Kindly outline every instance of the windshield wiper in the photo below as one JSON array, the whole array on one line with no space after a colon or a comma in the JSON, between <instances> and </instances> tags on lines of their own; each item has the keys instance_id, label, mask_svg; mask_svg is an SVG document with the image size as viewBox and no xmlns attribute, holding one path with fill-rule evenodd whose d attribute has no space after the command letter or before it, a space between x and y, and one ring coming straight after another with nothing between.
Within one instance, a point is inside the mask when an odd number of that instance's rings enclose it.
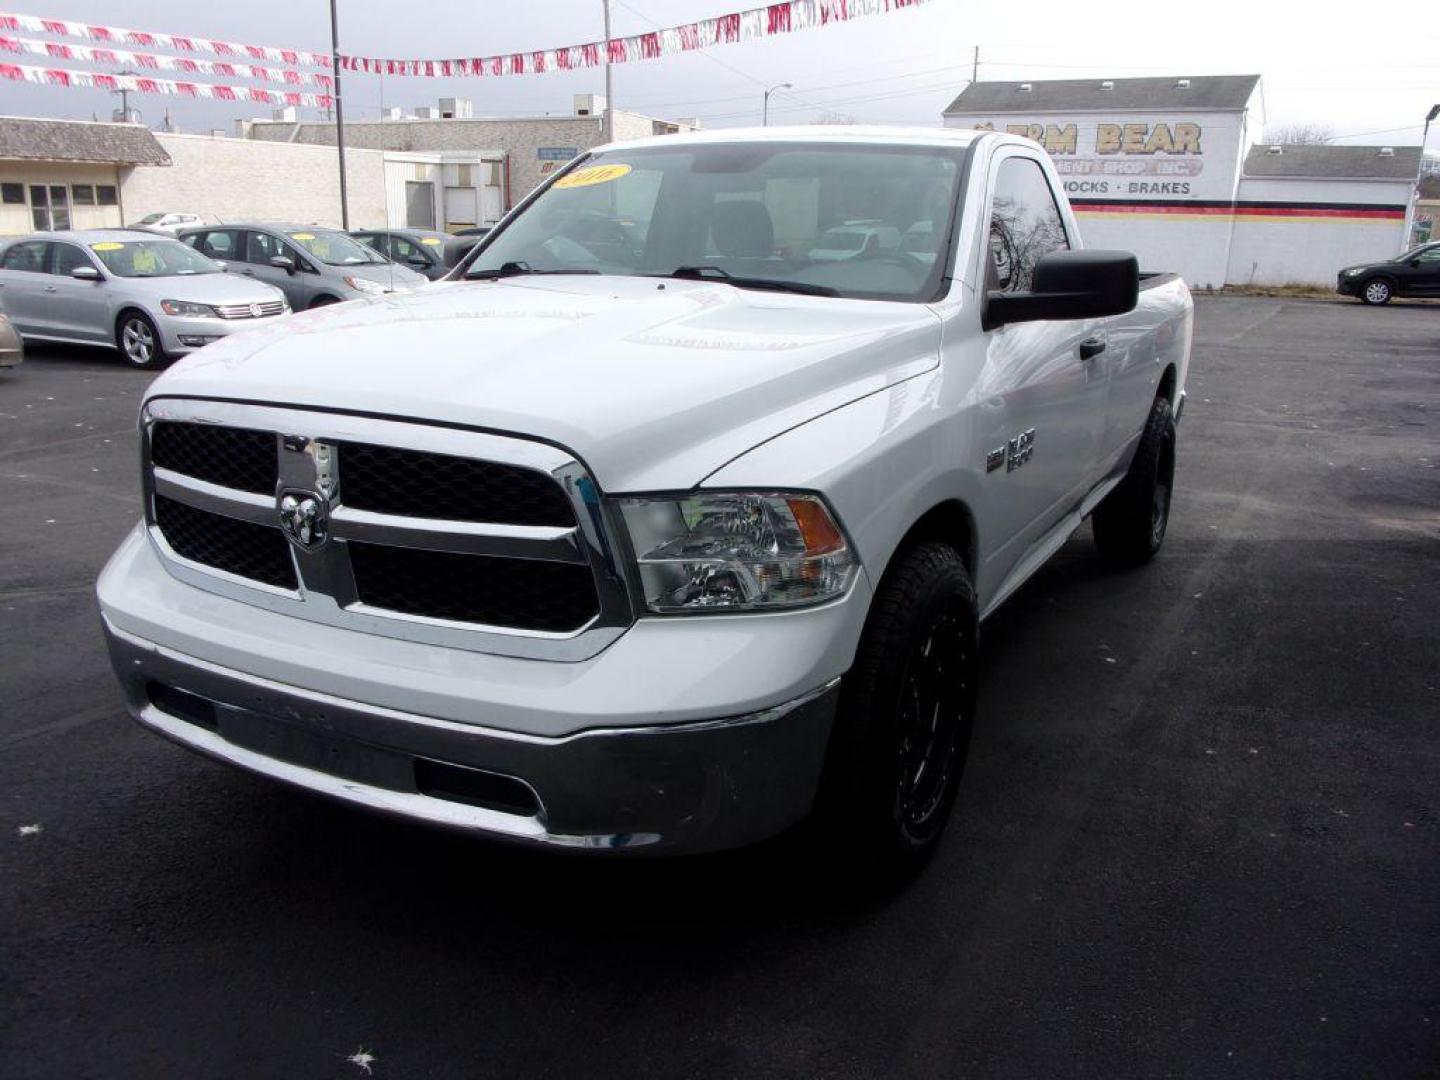
<instances>
[{"instance_id":1,"label":"windshield wiper","mask_svg":"<svg viewBox=\"0 0 1440 1080\"><path fill-rule=\"evenodd\" d=\"M786 292L807 295L832 297L839 296L838 290L832 287L781 279L735 276L720 267L712 265L680 266L668 274L651 275L671 278L721 282L739 288Z\"/></svg>"},{"instance_id":2,"label":"windshield wiper","mask_svg":"<svg viewBox=\"0 0 1440 1080\"><path fill-rule=\"evenodd\" d=\"M568 268L535 270L527 263L518 260L505 262L497 269L490 269L470 272L465 275L466 280L490 280L525 275L541 275L600 274L599 270L592 268Z\"/></svg>"}]
</instances>

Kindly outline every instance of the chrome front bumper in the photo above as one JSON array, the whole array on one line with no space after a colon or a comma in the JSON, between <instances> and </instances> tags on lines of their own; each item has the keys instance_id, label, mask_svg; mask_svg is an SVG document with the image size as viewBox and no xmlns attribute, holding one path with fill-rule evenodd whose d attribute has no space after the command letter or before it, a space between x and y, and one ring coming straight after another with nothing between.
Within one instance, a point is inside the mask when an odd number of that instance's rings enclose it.
<instances>
[{"instance_id":1,"label":"chrome front bumper","mask_svg":"<svg viewBox=\"0 0 1440 1080\"><path fill-rule=\"evenodd\" d=\"M520 842L571 848L679 853L725 849L764 839L803 819L814 802L838 694L838 680L796 699L750 715L672 725L594 729L559 738L522 735L378 707L263 680L143 641L113 627L106 620L105 637L131 713L142 725L191 749L260 774L373 810Z\"/></svg>"}]
</instances>

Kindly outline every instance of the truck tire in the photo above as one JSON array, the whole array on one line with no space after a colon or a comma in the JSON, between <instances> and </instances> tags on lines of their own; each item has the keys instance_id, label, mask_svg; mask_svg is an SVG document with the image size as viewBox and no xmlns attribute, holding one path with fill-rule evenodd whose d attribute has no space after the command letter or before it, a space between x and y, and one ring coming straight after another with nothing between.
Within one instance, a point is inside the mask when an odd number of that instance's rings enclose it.
<instances>
[{"instance_id":1,"label":"truck tire","mask_svg":"<svg viewBox=\"0 0 1440 1080\"><path fill-rule=\"evenodd\" d=\"M1382 277L1376 277L1367 280L1361 286L1359 294L1363 302L1370 305L1382 305L1388 303L1393 295L1393 288L1390 281Z\"/></svg>"},{"instance_id":2,"label":"truck tire","mask_svg":"<svg viewBox=\"0 0 1440 1080\"><path fill-rule=\"evenodd\" d=\"M1103 557L1117 566L1134 566L1146 562L1160 550L1167 529L1172 495L1175 464L1176 432L1172 408L1168 400L1161 395L1154 401L1133 460L1125 477L1093 512L1092 523L1095 541Z\"/></svg>"},{"instance_id":3,"label":"truck tire","mask_svg":"<svg viewBox=\"0 0 1440 1080\"><path fill-rule=\"evenodd\" d=\"M873 600L854 665L844 678L815 818L833 866L858 876L856 883L882 887L907 879L923 866L937 846L950 812L968 751L975 710L978 612L975 592L960 554L947 544L925 541L900 552L888 569Z\"/></svg>"}]
</instances>

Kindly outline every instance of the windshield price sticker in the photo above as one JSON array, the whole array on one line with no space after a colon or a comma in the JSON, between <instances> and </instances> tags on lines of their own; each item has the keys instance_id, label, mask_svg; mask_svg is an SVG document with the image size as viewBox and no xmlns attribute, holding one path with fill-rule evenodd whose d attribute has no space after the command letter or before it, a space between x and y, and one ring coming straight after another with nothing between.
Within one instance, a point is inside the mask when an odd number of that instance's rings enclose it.
<instances>
[{"instance_id":1,"label":"windshield price sticker","mask_svg":"<svg viewBox=\"0 0 1440 1080\"><path fill-rule=\"evenodd\" d=\"M310 233L297 233L292 234L292 238L298 241L310 241L315 239L314 235Z\"/></svg>"},{"instance_id":2,"label":"windshield price sticker","mask_svg":"<svg viewBox=\"0 0 1440 1080\"><path fill-rule=\"evenodd\" d=\"M441 246L442 242L440 239L433 237L421 238L421 243L430 246Z\"/></svg>"},{"instance_id":3,"label":"windshield price sticker","mask_svg":"<svg viewBox=\"0 0 1440 1080\"><path fill-rule=\"evenodd\" d=\"M123 244L118 242L101 242L92 245L92 250L98 252L115 251L123 249Z\"/></svg>"},{"instance_id":4,"label":"windshield price sticker","mask_svg":"<svg viewBox=\"0 0 1440 1080\"><path fill-rule=\"evenodd\" d=\"M610 182L625 176L632 171L632 167L626 164L612 164L585 167L563 177L554 184L554 188L571 188L587 186Z\"/></svg>"}]
</instances>

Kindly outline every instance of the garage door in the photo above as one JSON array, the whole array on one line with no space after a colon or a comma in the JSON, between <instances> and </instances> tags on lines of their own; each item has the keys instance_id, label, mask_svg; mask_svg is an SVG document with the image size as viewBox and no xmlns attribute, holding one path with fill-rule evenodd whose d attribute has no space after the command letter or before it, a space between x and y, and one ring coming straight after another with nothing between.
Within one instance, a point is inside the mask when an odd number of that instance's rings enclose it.
<instances>
[{"instance_id":1,"label":"garage door","mask_svg":"<svg viewBox=\"0 0 1440 1080\"><path fill-rule=\"evenodd\" d=\"M445 226L448 231L475 225L479 222L478 209L478 193L474 187L453 187L447 186L444 191L445 203Z\"/></svg>"}]
</instances>

